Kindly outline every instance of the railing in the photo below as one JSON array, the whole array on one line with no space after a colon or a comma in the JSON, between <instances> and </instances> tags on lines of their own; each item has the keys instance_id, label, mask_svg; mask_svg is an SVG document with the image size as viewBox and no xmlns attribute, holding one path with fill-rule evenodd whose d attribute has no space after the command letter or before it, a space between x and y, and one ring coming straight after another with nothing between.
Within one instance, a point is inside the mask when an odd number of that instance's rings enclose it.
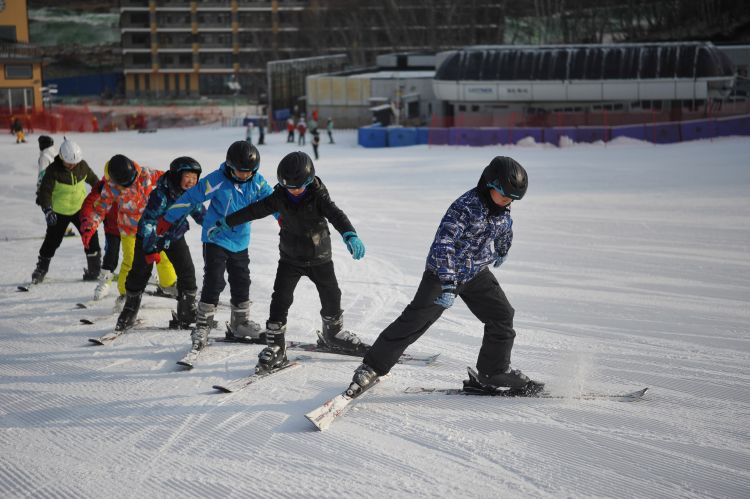
<instances>
[{"instance_id":1,"label":"railing","mask_svg":"<svg viewBox=\"0 0 750 499\"><path fill-rule=\"evenodd\" d=\"M15 59L39 59L42 57L42 53L40 49L34 46L18 43L6 43L0 42L0 57Z\"/></svg>"}]
</instances>

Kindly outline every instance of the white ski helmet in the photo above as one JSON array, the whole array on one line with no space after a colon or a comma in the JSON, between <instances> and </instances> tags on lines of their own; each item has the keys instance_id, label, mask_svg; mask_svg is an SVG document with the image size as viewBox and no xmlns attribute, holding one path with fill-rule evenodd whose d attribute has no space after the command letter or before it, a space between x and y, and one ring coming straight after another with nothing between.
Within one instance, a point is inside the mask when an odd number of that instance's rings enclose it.
<instances>
[{"instance_id":1,"label":"white ski helmet","mask_svg":"<svg viewBox=\"0 0 750 499\"><path fill-rule=\"evenodd\" d=\"M78 144L66 138L65 137L60 149L59 153L63 161L69 164L78 164L82 159L82 151Z\"/></svg>"}]
</instances>

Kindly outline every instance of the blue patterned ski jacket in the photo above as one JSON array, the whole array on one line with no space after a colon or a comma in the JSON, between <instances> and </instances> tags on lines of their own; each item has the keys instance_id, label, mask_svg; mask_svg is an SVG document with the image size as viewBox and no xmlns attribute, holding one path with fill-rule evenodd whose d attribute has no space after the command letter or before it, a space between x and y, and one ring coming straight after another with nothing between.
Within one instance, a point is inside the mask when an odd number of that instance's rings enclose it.
<instances>
[{"instance_id":1,"label":"blue patterned ski jacket","mask_svg":"<svg viewBox=\"0 0 750 499\"><path fill-rule=\"evenodd\" d=\"M452 203L441 221L427 257L426 268L438 276L443 286L456 286L471 280L484 268L493 263L497 255L506 255L512 243L512 221L509 209L501 210L495 215L491 214L478 192L477 187L465 193Z\"/></svg>"},{"instance_id":2,"label":"blue patterned ski jacket","mask_svg":"<svg viewBox=\"0 0 750 499\"><path fill-rule=\"evenodd\" d=\"M175 202L182 193L174 188L169 180L170 174L166 173L159 178L156 186L149 196L147 204L139 221L137 234L143 238L143 248L145 253L153 253L158 252L169 247L170 243L179 239L189 230L188 214L200 225L202 225L206 209L201 205L195 205L192 210L188 211L161 236L157 236L156 229L157 222Z\"/></svg>"},{"instance_id":3,"label":"blue patterned ski jacket","mask_svg":"<svg viewBox=\"0 0 750 499\"><path fill-rule=\"evenodd\" d=\"M261 174L257 172L251 179L244 183L235 181L227 171L226 163L222 163L218 169L201 178L195 186L187 191L166 211L165 220L173 223L183 218L194 206L202 204L206 201L210 201L203 224L202 235L202 242L215 244L233 252L243 251L249 247L251 233L249 222L234 227L229 231L223 232L215 241L209 241L207 234L208 230L214 226L218 220L272 194L273 190Z\"/></svg>"}]
</instances>

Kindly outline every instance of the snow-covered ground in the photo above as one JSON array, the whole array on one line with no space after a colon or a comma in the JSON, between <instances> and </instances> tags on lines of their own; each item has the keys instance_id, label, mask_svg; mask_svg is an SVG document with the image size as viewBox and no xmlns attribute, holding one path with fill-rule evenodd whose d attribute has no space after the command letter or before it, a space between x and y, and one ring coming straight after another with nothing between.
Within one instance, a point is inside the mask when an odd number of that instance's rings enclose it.
<instances>
[{"instance_id":1,"label":"snow-covered ground","mask_svg":"<svg viewBox=\"0 0 750 499\"><path fill-rule=\"evenodd\" d=\"M304 365L229 396L215 393L211 385L250 373L261 346L216 343L193 371L182 371L174 364L189 347L188 331L141 331L123 336L111 346L93 347L86 340L114 326L113 295L87 311L75 310L75 303L91 299L94 284L81 282L84 256L78 238L65 239L51 265L48 282L26 294L15 291L33 271L45 226L42 213L34 204L36 136L23 146L6 136L0 150L0 497L750 497L750 139L739 138L661 146L634 142L566 147L427 147L364 149L357 146L355 132L338 132L336 145L322 144L317 169L338 205L349 215L368 250L364 260L352 261L340 237L333 233L334 260L343 295L346 325L370 343L401 311L414 295L436 227L449 203L476 183L482 169L494 155L510 155L526 166L531 181L527 196L513 207L515 240L507 261L496 273L516 312L517 337L512 363L560 395L597 391L619 393L649 386L645 400L632 403L568 399L515 399L403 394L407 386L458 386L479 350L482 327L462 303L457 303L412 348L413 352L442 354L432 367L396 366L392 375L327 432L316 432L303 415L346 387L359 359L313 353ZM112 154L123 153L146 165L164 169L176 155L194 155L209 172L221 162L231 141L244 137L242 129L162 129L158 133L72 134L97 173ZM250 250L254 320L265 322L278 256L276 222L272 219L254 222ZM320 320L315 286L303 279L290 312L288 338L312 341ZM277 162L294 148L278 133L262 149L262 172L273 184ZM149 325L166 325L173 302L146 296L140 316ZM187 233L201 281L202 261L198 230ZM218 320L228 320L229 311L221 307ZM97 320L94 325L79 325L83 317Z\"/></svg>"}]
</instances>

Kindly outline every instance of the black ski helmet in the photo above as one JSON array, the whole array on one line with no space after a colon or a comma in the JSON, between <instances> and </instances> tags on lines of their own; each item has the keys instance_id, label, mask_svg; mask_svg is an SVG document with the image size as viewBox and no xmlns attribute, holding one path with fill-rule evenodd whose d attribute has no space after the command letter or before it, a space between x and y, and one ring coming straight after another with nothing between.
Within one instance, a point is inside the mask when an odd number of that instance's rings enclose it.
<instances>
[{"instance_id":1,"label":"black ski helmet","mask_svg":"<svg viewBox=\"0 0 750 499\"><path fill-rule=\"evenodd\" d=\"M45 135L40 135L38 138L39 147L40 151L52 146L54 144L54 140L49 136Z\"/></svg>"},{"instance_id":2,"label":"black ski helmet","mask_svg":"<svg viewBox=\"0 0 750 499\"><path fill-rule=\"evenodd\" d=\"M226 165L235 170L245 172L257 172L260 162L260 154L256 147L250 144L246 141L236 141L228 148L226 159Z\"/></svg>"},{"instance_id":3,"label":"black ski helmet","mask_svg":"<svg viewBox=\"0 0 750 499\"><path fill-rule=\"evenodd\" d=\"M496 156L484 170L482 176L483 183L488 187L496 190L506 197L516 200L520 200L525 195L528 185L528 178L526 170L516 161L510 157L500 156Z\"/></svg>"},{"instance_id":4,"label":"black ski helmet","mask_svg":"<svg viewBox=\"0 0 750 499\"><path fill-rule=\"evenodd\" d=\"M305 152L298 151L287 154L279 164L277 171L278 182L284 187L289 188L298 188L307 186L314 180L315 174L315 169L311 158Z\"/></svg>"},{"instance_id":5,"label":"black ski helmet","mask_svg":"<svg viewBox=\"0 0 750 499\"><path fill-rule=\"evenodd\" d=\"M193 172L197 173L199 178L202 171L202 168L198 161L190 157L185 156L174 159L170 164L170 172L176 180L179 180L182 173L185 172Z\"/></svg>"},{"instance_id":6,"label":"black ski helmet","mask_svg":"<svg viewBox=\"0 0 750 499\"><path fill-rule=\"evenodd\" d=\"M116 154L108 161L108 174L111 180L122 187L129 187L135 180L138 173L132 161L124 155Z\"/></svg>"}]
</instances>

